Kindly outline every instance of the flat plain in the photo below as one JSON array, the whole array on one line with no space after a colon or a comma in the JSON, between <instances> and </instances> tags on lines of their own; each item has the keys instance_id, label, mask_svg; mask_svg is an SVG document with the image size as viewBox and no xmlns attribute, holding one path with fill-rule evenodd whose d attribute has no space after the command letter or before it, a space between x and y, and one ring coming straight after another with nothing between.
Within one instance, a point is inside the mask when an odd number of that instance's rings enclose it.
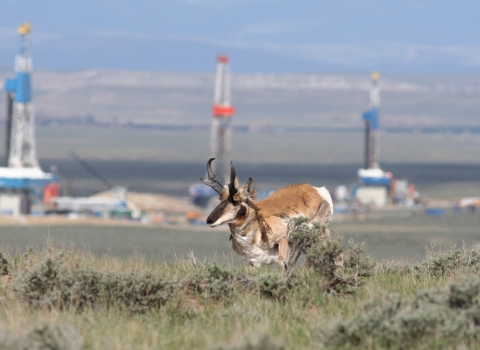
<instances>
[{"instance_id":1,"label":"flat plain","mask_svg":"<svg viewBox=\"0 0 480 350\"><path fill-rule=\"evenodd\" d=\"M43 169L48 170L53 163L57 166L65 189L71 195L90 195L105 189L103 185L67 154L71 149L112 183L126 186L133 191L156 192L188 197L188 187L204 175L206 163L209 157L209 130L168 130L109 127L63 126L59 127L38 127L37 132L38 155ZM326 186L332 191L340 184L350 185L356 181L357 170L362 166L363 149L363 136L361 132L336 131L320 131L316 132L234 132L232 158L242 183L252 176L258 189L275 190L291 183L307 182L319 186ZM407 179L417 185L418 191L426 197L438 198L442 197L459 198L480 193L480 162L477 155L480 144L480 134L470 133L382 133L381 138L381 165L384 170L393 172L396 177Z\"/></svg>"},{"instance_id":2,"label":"flat plain","mask_svg":"<svg viewBox=\"0 0 480 350\"><path fill-rule=\"evenodd\" d=\"M229 239L229 233L226 227L214 228L193 226L189 228L156 227L132 226L108 226L78 225L74 224L67 226L0 226L0 245L12 251L24 251L27 246L41 247L49 240L57 244L78 249L86 249L98 256L109 255L126 258L138 255L153 261L173 262L179 258L184 258L191 252L200 259L226 258L237 264L244 263L233 251ZM419 261L425 257L425 251L432 243L447 248L453 245L460 246L469 246L480 241L480 213L449 213L442 217L430 217L423 214L413 214L407 211L393 213L369 213L354 221L333 221L332 226L333 235L342 235L345 241L351 238L358 243L365 242L367 252L378 261L385 259L403 259Z\"/></svg>"}]
</instances>

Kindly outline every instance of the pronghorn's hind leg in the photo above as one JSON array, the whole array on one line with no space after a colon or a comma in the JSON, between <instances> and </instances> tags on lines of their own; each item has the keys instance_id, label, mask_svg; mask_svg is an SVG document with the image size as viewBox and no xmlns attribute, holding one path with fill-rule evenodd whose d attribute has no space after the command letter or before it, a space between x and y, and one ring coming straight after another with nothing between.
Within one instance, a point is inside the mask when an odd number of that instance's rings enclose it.
<instances>
[{"instance_id":1,"label":"pronghorn's hind leg","mask_svg":"<svg viewBox=\"0 0 480 350\"><path fill-rule=\"evenodd\" d=\"M284 276L288 271L288 257L289 249L288 242L287 238L283 238L278 241L279 258L279 263L282 267L284 272Z\"/></svg>"},{"instance_id":2,"label":"pronghorn's hind leg","mask_svg":"<svg viewBox=\"0 0 480 350\"><path fill-rule=\"evenodd\" d=\"M332 208L331 208L329 203L325 201L320 205L318 212L317 213L311 222L312 223L316 222L322 225L322 232L323 232L322 236L325 238L330 238L330 230L329 228L331 220L332 214Z\"/></svg>"}]
</instances>

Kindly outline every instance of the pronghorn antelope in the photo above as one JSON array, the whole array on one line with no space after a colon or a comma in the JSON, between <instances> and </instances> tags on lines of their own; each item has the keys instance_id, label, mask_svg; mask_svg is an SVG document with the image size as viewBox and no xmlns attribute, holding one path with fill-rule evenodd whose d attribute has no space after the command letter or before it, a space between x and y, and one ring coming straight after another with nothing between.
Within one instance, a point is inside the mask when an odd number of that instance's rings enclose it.
<instances>
[{"instance_id":1,"label":"pronghorn antelope","mask_svg":"<svg viewBox=\"0 0 480 350\"><path fill-rule=\"evenodd\" d=\"M275 192L262 201L254 202L257 193L251 177L243 187L239 187L239 181L232 162L230 184L223 186L217 181L210 164L216 158L211 158L207 164L207 178L201 178L202 182L211 187L220 195L220 203L210 214L206 220L207 224L213 227L228 223L231 234L232 248L252 266L259 267L277 262L286 270L288 258L288 225L292 218L301 217L307 217L310 223L318 222L324 224L330 223L333 207L331 196L325 187L317 188L307 184L292 184ZM324 235L329 238L328 228L324 228Z\"/></svg>"}]
</instances>

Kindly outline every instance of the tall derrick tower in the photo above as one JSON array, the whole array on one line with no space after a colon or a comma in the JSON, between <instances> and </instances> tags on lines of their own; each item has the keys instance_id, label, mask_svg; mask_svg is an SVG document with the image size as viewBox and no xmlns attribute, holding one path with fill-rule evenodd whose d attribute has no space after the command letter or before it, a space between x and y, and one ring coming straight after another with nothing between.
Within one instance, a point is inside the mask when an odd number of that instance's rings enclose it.
<instances>
[{"instance_id":1,"label":"tall derrick tower","mask_svg":"<svg viewBox=\"0 0 480 350\"><path fill-rule=\"evenodd\" d=\"M220 55L217 59L217 68L215 84L213 112L213 120L211 132L211 156L218 160L212 164L219 178L224 178L227 184L229 179L228 166L231 150L231 121L234 114L235 110L230 101L230 83L229 60L226 55Z\"/></svg>"},{"instance_id":2,"label":"tall derrick tower","mask_svg":"<svg viewBox=\"0 0 480 350\"><path fill-rule=\"evenodd\" d=\"M32 102L31 80L32 64L30 49L30 35L31 29L30 24L24 23L18 29L21 39L21 49L15 60L15 78L7 78L5 82L5 89L7 93L7 104L6 127L5 167L0 167L0 213L5 214L17 215L34 213L38 215L47 210L51 197L59 195L59 179L57 174L43 172L39 166L36 153L35 130L34 112Z\"/></svg>"},{"instance_id":3,"label":"tall derrick tower","mask_svg":"<svg viewBox=\"0 0 480 350\"><path fill-rule=\"evenodd\" d=\"M24 23L17 29L21 37L21 49L15 60L15 78L6 80L5 87L7 94L6 144L5 165L11 168L39 168L36 152L34 109L33 111L31 84L32 61L30 49L30 37L31 27L29 23Z\"/></svg>"},{"instance_id":4,"label":"tall derrick tower","mask_svg":"<svg viewBox=\"0 0 480 350\"><path fill-rule=\"evenodd\" d=\"M365 123L365 138L364 161L364 168L358 170L358 175L361 183L360 187L356 190L355 195L356 200L364 205L382 207L388 203L392 193L391 186L393 174L389 172L385 173L380 167L379 162L379 112L380 98L378 81L380 76L378 72L374 72L371 76L370 98L369 109L363 113L363 119Z\"/></svg>"},{"instance_id":5,"label":"tall derrick tower","mask_svg":"<svg viewBox=\"0 0 480 350\"><path fill-rule=\"evenodd\" d=\"M380 95L378 82L380 75L378 72L373 72L371 76L370 99L369 110L363 113L363 117L365 124L365 150L364 169L379 169L379 132L378 113L380 102Z\"/></svg>"}]
</instances>

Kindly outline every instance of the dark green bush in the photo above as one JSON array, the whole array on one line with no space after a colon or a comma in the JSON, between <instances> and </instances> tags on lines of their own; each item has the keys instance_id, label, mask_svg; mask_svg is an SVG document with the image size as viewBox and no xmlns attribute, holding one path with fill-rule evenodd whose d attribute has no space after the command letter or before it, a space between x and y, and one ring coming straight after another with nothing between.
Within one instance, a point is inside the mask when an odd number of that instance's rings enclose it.
<instances>
[{"instance_id":1,"label":"dark green bush","mask_svg":"<svg viewBox=\"0 0 480 350\"><path fill-rule=\"evenodd\" d=\"M458 346L462 344L470 349L480 338L480 304L478 300L480 281L478 277L465 278L458 282L453 283L446 289L435 289L419 291L416 295L406 300L397 295L392 295L384 300L367 305L363 310L349 318L338 322L327 330L321 329L322 339L325 346L336 348L370 348L409 349L421 346L428 347L444 346L448 344Z\"/></svg>"},{"instance_id":2,"label":"dark green bush","mask_svg":"<svg viewBox=\"0 0 480 350\"><path fill-rule=\"evenodd\" d=\"M80 309L99 305L114 306L136 312L140 312L154 308L158 308L164 305L177 294L179 287L177 283L163 280L163 279L148 272L138 272L96 271L91 268L84 268L78 267L68 268L61 257L49 257L37 264L18 273L13 282L13 289L20 299L36 306L63 308L76 308Z\"/></svg>"}]
</instances>

